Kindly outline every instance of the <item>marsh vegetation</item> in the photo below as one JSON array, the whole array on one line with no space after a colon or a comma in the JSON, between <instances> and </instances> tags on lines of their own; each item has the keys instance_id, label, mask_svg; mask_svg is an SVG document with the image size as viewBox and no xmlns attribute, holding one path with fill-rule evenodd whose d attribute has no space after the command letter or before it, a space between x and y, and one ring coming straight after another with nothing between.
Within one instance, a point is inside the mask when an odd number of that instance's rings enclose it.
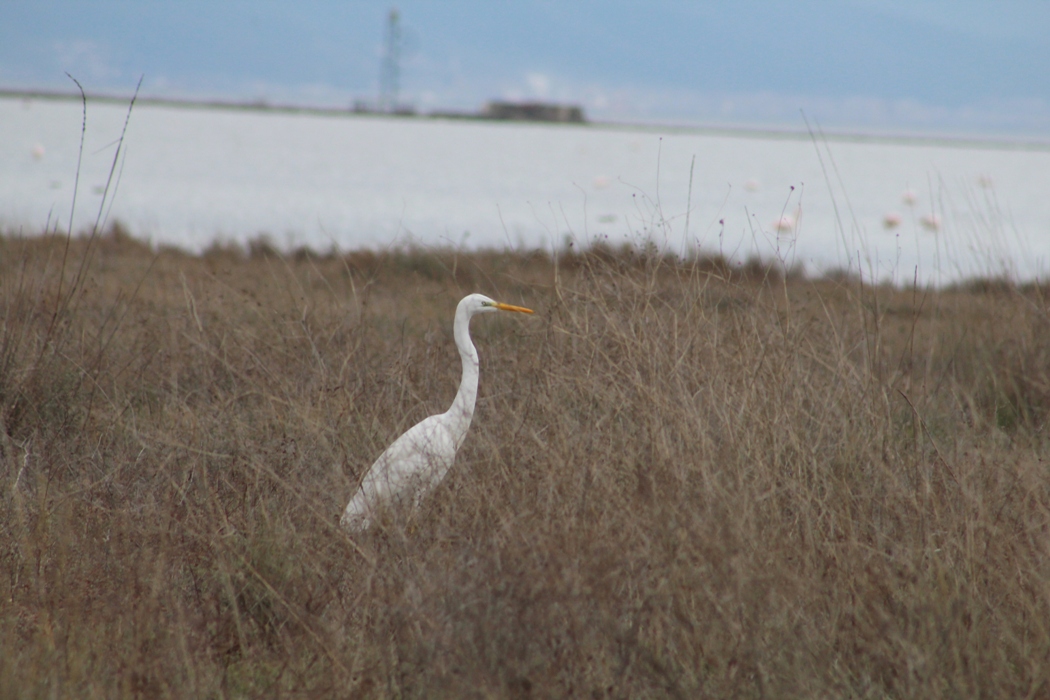
<instances>
[{"instance_id":1,"label":"marsh vegetation","mask_svg":"<svg viewBox=\"0 0 1050 700\"><path fill-rule=\"evenodd\" d=\"M848 275L812 279L766 267L598 248L561 255L440 251L281 254L261 243L248 250L217 246L198 256L141 245L118 228L99 238L0 238L0 691L3 697L975 697L1046 697L1050 647L1050 477L1045 426L1050 408L1050 319L1045 288L991 281L938 290L868 285ZM337 520L364 471L391 440L427 414L445 410L457 389L460 366L451 334L452 309L464 294L476 291L536 309L534 318L491 318L472 327L482 372L475 422L450 474L417 513L393 513L365 536L349 536Z\"/></svg>"}]
</instances>

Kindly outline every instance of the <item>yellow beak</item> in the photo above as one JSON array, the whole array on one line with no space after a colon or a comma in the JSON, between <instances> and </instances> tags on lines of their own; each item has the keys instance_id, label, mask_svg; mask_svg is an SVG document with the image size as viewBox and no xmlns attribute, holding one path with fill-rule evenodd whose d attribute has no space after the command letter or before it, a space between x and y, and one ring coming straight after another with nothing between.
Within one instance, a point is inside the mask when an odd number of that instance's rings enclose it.
<instances>
[{"instance_id":1,"label":"yellow beak","mask_svg":"<svg viewBox=\"0 0 1050 700\"><path fill-rule=\"evenodd\" d=\"M497 302L494 305L494 307L500 310L504 311L523 312L521 313L533 314L534 311L525 307L515 306Z\"/></svg>"}]
</instances>

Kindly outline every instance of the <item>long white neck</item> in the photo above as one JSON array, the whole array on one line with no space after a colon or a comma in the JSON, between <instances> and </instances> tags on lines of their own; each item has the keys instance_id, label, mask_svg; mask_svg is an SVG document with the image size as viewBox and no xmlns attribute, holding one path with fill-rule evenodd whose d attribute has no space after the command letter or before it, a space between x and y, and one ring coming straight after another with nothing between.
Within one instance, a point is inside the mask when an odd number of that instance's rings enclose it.
<instances>
[{"instance_id":1,"label":"long white neck","mask_svg":"<svg viewBox=\"0 0 1050 700\"><path fill-rule=\"evenodd\" d=\"M462 379L456 398L447 413L449 417L449 424L452 429L457 448L465 438L471 422L475 407L479 377L479 358L469 332L470 313L462 304L457 309L454 324L454 338L462 360Z\"/></svg>"}]
</instances>

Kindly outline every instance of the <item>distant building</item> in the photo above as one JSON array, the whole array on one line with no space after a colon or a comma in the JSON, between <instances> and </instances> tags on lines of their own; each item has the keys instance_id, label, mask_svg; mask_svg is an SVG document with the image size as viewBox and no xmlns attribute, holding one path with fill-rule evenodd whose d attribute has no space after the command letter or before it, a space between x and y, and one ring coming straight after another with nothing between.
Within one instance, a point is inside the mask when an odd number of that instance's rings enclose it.
<instances>
[{"instance_id":1,"label":"distant building","mask_svg":"<svg viewBox=\"0 0 1050 700\"><path fill-rule=\"evenodd\" d=\"M583 111L581 107L573 105L562 105L539 102L513 102L491 101L486 104L480 116L487 119L581 123L585 122Z\"/></svg>"},{"instance_id":2,"label":"distant building","mask_svg":"<svg viewBox=\"0 0 1050 700\"><path fill-rule=\"evenodd\" d=\"M404 116L417 116L417 111L414 105L402 103L389 103L385 105L372 104L364 100L359 99L354 101L351 111L357 114L368 114Z\"/></svg>"}]
</instances>

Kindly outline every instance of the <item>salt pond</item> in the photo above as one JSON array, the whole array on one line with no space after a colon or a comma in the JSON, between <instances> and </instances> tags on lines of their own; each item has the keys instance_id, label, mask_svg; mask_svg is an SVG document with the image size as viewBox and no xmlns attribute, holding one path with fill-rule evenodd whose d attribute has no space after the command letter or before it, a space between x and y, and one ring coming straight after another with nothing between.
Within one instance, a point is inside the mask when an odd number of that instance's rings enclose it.
<instances>
[{"instance_id":1,"label":"salt pond","mask_svg":"<svg viewBox=\"0 0 1050 700\"><path fill-rule=\"evenodd\" d=\"M819 270L850 265L904 283L917 271L921 280L945 282L963 276L1007 272L1026 278L1047 273L1050 260L1050 147L994 144L823 138L808 135L414 119L136 105L130 116L115 196L102 213L152 242L199 250L216 240L243 242L266 232L279 247L306 245L319 250L399 245L550 248L599 240L640 242L649 239L676 252L699 248L741 260L756 253ZM0 100L0 221L5 228L32 234L48 224L69 225L83 113L79 101L4 98ZM90 226L99 214L104 189L128 107L90 100L74 223L77 230Z\"/></svg>"}]
</instances>

